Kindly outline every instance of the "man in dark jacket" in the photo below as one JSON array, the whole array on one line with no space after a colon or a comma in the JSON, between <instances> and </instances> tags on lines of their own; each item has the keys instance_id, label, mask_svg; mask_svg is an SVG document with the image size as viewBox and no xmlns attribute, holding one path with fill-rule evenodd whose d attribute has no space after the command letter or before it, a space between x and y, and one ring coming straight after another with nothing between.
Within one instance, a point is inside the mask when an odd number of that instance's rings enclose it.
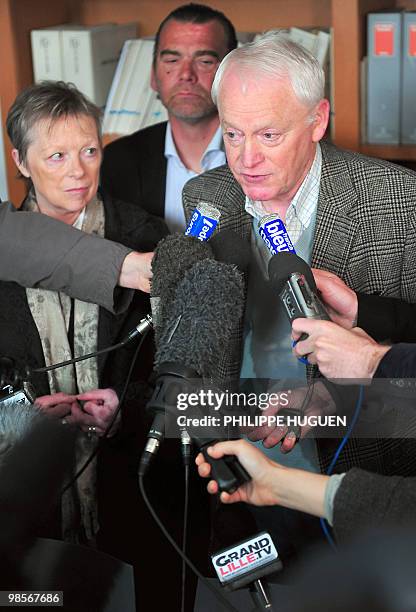
<instances>
[{"instance_id":1,"label":"man in dark jacket","mask_svg":"<svg viewBox=\"0 0 416 612\"><path fill-rule=\"evenodd\" d=\"M205 171L224 164L225 158L217 110L211 98L211 87L216 70L223 57L238 45L233 25L222 13L207 6L192 3L177 8L163 20L156 35L151 84L168 111L169 120L149 127L114 141L105 148L101 174L102 187L112 196L129 202L138 203L149 212L164 218L171 231L183 231L186 223L182 205L182 188L189 179Z\"/></svg>"}]
</instances>

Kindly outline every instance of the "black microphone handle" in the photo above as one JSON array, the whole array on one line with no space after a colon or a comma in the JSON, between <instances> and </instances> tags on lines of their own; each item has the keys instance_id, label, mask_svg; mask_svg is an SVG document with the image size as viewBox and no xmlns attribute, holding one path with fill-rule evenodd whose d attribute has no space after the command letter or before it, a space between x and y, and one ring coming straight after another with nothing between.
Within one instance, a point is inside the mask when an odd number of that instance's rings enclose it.
<instances>
[{"instance_id":1,"label":"black microphone handle","mask_svg":"<svg viewBox=\"0 0 416 612\"><path fill-rule=\"evenodd\" d=\"M198 379L198 374L192 369L182 365L173 363L165 363L159 368L152 397L148 403L146 409L155 415L150 429L148 435L148 439L139 464L139 475L144 475L156 455L165 436L166 426L166 419L172 416L176 415L177 401L178 394L193 389L193 380Z\"/></svg>"},{"instance_id":2,"label":"black microphone handle","mask_svg":"<svg viewBox=\"0 0 416 612\"><path fill-rule=\"evenodd\" d=\"M234 493L238 488L251 480L251 477L242 465L236 456L232 455L225 455L221 458L217 459L210 456L207 451L208 447L225 440L217 439L203 439L193 435L191 430L187 430L193 442L197 444L205 459L211 465L211 476L217 482L220 493L224 491L230 494Z\"/></svg>"}]
</instances>

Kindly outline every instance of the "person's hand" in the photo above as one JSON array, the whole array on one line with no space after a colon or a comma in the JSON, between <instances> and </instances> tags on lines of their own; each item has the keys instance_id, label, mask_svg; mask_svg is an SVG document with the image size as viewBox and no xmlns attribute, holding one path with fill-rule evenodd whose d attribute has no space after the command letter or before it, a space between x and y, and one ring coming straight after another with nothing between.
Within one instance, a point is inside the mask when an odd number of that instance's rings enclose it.
<instances>
[{"instance_id":1,"label":"person's hand","mask_svg":"<svg viewBox=\"0 0 416 612\"><path fill-rule=\"evenodd\" d=\"M207 451L210 456L217 459L227 455L235 455L249 474L252 480L238 488L232 495L225 492L221 492L221 502L226 503L245 502L260 506L277 504L278 500L273 491L276 470L284 470L285 468L278 465L269 459L258 449L244 440L236 440L217 443ZM212 468L200 452L196 459L199 475L203 477L209 477ZM218 493L218 483L211 479L207 487L209 493L214 494Z\"/></svg>"},{"instance_id":2,"label":"person's hand","mask_svg":"<svg viewBox=\"0 0 416 612\"><path fill-rule=\"evenodd\" d=\"M320 293L320 297L324 304L331 319L336 323L349 330L356 325L358 313L358 299L356 293L351 289L338 277L334 274L330 272L318 269L312 269L316 284Z\"/></svg>"},{"instance_id":3,"label":"person's hand","mask_svg":"<svg viewBox=\"0 0 416 612\"><path fill-rule=\"evenodd\" d=\"M283 409L297 411L293 414L300 414L299 411L305 402L302 414L307 417L312 416L319 416L325 414L334 414L336 409L335 404L330 394L322 382L316 381L312 386L293 389L287 392L288 402L288 406L276 405L278 406L269 405L261 414L265 416L273 416L278 414ZM291 429L286 426L276 426L271 424L258 427L250 431L246 436L252 441L258 441L263 440L263 444L265 448L272 448L282 441L280 449L282 453L288 453L293 449L297 441L296 435ZM304 438L311 431L312 427L306 424L300 428L300 439Z\"/></svg>"},{"instance_id":4,"label":"person's hand","mask_svg":"<svg viewBox=\"0 0 416 612\"><path fill-rule=\"evenodd\" d=\"M351 330L346 330L332 322L300 318L293 321L292 327L294 340L298 339L303 332L309 335L305 340L298 341L292 352L298 357L307 356L308 363L318 365L320 371L327 379L336 379L336 382L342 383L344 379L354 378L363 381L372 378L380 361L390 347L377 344L370 336L360 328L355 328Z\"/></svg>"},{"instance_id":5,"label":"person's hand","mask_svg":"<svg viewBox=\"0 0 416 612\"><path fill-rule=\"evenodd\" d=\"M77 420L77 424L85 431L91 431L91 428L95 428L95 433L100 436L104 434L111 422L118 407L119 403L118 397L116 393L113 389L96 389L76 396L79 401L83 402L82 408L78 403L72 410L72 416ZM109 436L114 435L118 427L120 417L120 413L108 433Z\"/></svg>"},{"instance_id":6,"label":"person's hand","mask_svg":"<svg viewBox=\"0 0 416 612\"><path fill-rule=\"evenodd\" d=\"M64 422L70 422L71 409L74 402L76 403L76 395L71 395L60 392L54 394L42 396L36 398L34 405L40 409L43 413L53 417L64 419Z\"/></svg>"},{"instance_id":7,"label":"person's hand","mask_svg":"<svg viewBox=\"0 0 416 612\"><path fill-rule=\"evenodd\" d=\"M119 285L126 288L136 289L148 293L150 292L150 280L152 277L151 263L153 256L153 252L147 253L139 253L133 251L127 255L123 262L119 277Z\"/></svg>"}]
</instances>

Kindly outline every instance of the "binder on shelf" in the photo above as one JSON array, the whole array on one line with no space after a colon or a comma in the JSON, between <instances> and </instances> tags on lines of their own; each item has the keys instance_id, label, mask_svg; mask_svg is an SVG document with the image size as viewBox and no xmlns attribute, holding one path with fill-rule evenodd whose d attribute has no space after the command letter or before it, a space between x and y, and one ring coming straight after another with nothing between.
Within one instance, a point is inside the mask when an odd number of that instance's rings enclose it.
<instances>
[{"instance_id":1,"label":"binder on shelf","mask_svg":"<svg viewBox=\"0 0 416 612\"><path fill-rule=\"evenodd\" d=\"M330 40L331 38L330 34L321 30L310 31L294 27L291 27L288 34L290 39L307 49L318 61L321 67L325 67L329 57Z\"/></svg>"},{"instance_id":2,"label":"binder on shelf","mask_svg":"<svg viewBox=\"0 0 416 612\"><path fill-rule=\"evenodd\" d=\"M31 37L34 77L35 82L46 80L61 80L74 83L84 94L100 107L104 107L124 41L137 35L137 24L133 23L121 24L108 24L85 26L74 24L66 24L31 31Z\"/></svg>"},{"instance_id":3,"label":"binder on shelf","mask_svg":"<svg viewBox=\"0 0 416 612\"><path fill-rule=\"evenodd\" d=\"M118 114L116 127L119 134L129 134L141 128L145 122L143 120L146 109L146 105L151 93L150 81L150 77L154 45L154 41L149 39L143 39L139 41L140 45L140 51L134 63L132 71L129 76L129 81L121 84L124 90L121 112Z\"/></svg>"},{"instance_id":4,"label":"binder on shelf","mask_svg":"<svg viewBox=\"0 0 416 612\"><path fill-rule=\"evenodd\" d=\"M403 26L402 67L402 87L401 110L400 135L402 144L416 144L416 12L405 12L403 15Z\"/></svg>"},{"instance_id":5,"label":"binder on shelf","mask_svg":"<svg viewBox=\"0 0 416 612\"><path fill-rule=\"evenodd\" d=\"M130 24L117 25L111 24L106 24L89 27L80 27L72 29L66 29L62 31L62 46L64 61L64 70L65 80L72 83L99 107L104 107L108 95L124 41L136 35L136 24Z\"/></svg>"},{"instance_id":6,"label":"binder on shelf","mask_svg":"<svg viewBox=\"0 0 416 612\"><path fill-rule=\"evenodd\" d=\"M150 106L144 120L146 127L168 120L168 116L167 111L164 105L163 105L156 92L152 90L152 97Z\"/></svg>"},{"instance_id":7,"label":"binder on shelf","mask_svg":"<svg viewBox=\"0 0 416 612\"><path fill-rule=\"evenodd\" d=\"M32 57L34 81L39 82L45 80L63 80L62 34L62 30L72 27L69 23L40 29L31 30L31 39Z\"/></svg>"},{"instance_id":8,"label":"binder on shelf","mask_svg":"<svg viewBox=\"0 0 416 612\"><path fill-rule=\"evenodd\" d=\"M135 39L125 43L113 81L105 110L103 126L104 133L120 134L121 135L128 134L153 124L158 123L167 119L167 111L158 99L156 93L151 89L150 81L154 43L154 39Z\"/></svg>"},{"instance_id":9,"label":"binder on shelf","mask_svg":"<svg viewBox=\"0 0 416 612\"><path fill-rule=\"evenodd\" d=\"M141 39L128 40L124 43L120 57L113 79L107 101L103 121L103 133L117 133L117 126L118 116L121 111L126 88L130 82L134 70L135 62L138 61L141 45Z\"/></svg>"},{"instance_id":10,"label":"binder on shelf","mask_svg":"<svg viewBox=\"0 0 416 612\"><path fill-rule=\"evenodd\" d=\"M368 46L367 59L368 67L367 90L367 138L369 144L400 144L400 107L401 85L401 36L402 16L400 12L391 13L382 12L368 14Z\"/></svg>"},{"instance_id":11,"label":"binder on shelf","mask_svg":"<svg viewBox=\"0 0 416 612\"><path fill-rule=\"evenodd\" d=\"M367 80L368 66L367 55L361 60L360 67L360 108L362 109L360 115L360 139L362 143L367 143L367 115L366 111L367 107Z\"/></svg>"}]
</instances>

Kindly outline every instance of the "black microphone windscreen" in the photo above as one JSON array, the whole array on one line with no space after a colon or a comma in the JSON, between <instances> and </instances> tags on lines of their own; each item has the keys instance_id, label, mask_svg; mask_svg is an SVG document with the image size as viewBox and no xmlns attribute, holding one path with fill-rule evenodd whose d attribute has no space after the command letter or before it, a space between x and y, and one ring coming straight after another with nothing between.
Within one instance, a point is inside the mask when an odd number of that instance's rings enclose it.
<instances>
[{"instance_id":1,"label":"black microphone windscreen","mask_svg":"<svg viewBox=\"0 0 416 612\"><path fill-rule=\"evenodd\" d=\"M304 275L312 291L316 292L317 290L316 285L310 266L299 256L292 252L282 252L275 255L270 259L268 267L269 278L276 291L279 292L292 273L298 273Z\"/></svg>"},{"instance_id":2,"label":"black microphone windscreen","mask_svg":"<svg viewBox=\"0 0 416 612\"><path fill-rule=\"evenodd\" d=\"M213 258L214 256L211 248L206 242L202 242L193 237L180 234L171 234L160 241L156 247L152 261L152 269L153 275L150 294L157 341L158 337L158 329L164 326L166 309L174 298L177 285L181 281L186 270L190 268L195 262Z\"/></svg>"},{"instance_id":3,"label":"black microphone windscreen","mask_svg":"<svg viewBox=\"0 0 416 612\"><path fill-rule=\"evenodd\" d=\"M203 261L195 264L187 271L176 292L176 297L169 310L169 316L162 331L156 354L155 364L159 368L163 363L176 362L193 369L201 376L208 377L212 375L219 360L228 346L229 339L235 327L235 322L241 318L244 306L244 282L241 273L233 266L215 261Z\"/></svg>"},{"instance_id":4,"label":"black microphone windscreen","mask_svg":"<svg viewBox=\"0 0 416 612\"><path fill-rule=\"evenodd\" d=\"M231 230L223 230L222 232L216 233L210 241L211 246L215 257L218 261L230 264L236 265L241 272L246 273L249 266L251 255L250 245L249 242Z\"/></svg>"}]
</instances>

